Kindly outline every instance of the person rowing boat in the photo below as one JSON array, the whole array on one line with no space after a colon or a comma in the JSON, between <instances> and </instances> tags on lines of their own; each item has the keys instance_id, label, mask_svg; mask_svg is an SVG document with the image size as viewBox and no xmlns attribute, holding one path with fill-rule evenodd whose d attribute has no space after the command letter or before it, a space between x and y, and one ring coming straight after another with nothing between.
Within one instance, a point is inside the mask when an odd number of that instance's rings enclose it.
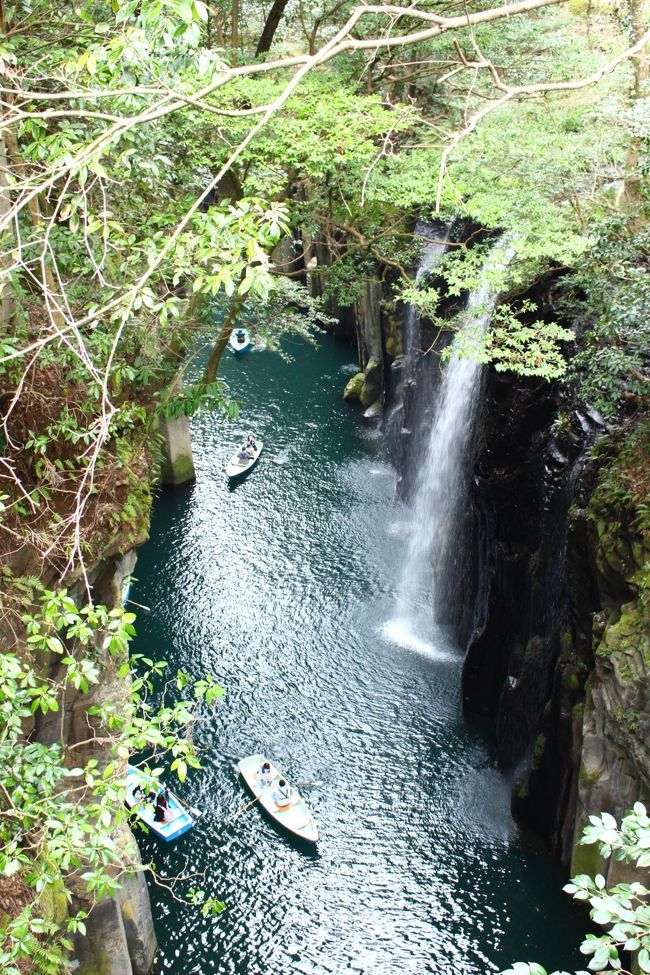
<instances>
[{"instance_id":1,"label":"person rowing boat","mask_svg":"<svg viewBox=\"0 0 650 975\"><path fill-rule=\"evenodd\" d=\"M276 805L280 809L285 809L292 805L295 800L294 790L292 788L282 777L273 792L272 797Z\"/></svg>"}]
</instances>

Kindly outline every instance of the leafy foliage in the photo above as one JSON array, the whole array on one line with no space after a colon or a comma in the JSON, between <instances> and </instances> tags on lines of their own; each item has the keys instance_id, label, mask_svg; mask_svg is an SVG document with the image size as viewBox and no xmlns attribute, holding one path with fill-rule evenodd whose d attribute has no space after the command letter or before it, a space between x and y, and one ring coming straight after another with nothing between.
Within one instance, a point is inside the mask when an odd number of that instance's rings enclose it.
<instances>
[{"instance_id":1,"label":"leafy foliage","mask_svg":"<svg viewBox=\"0 0 650 975\"><path fill-rule=\"evenodd\" d=\"M588 971L576 975L614 971L629 974L629 969L625 964L625 953L631 954L640 972L650 972L650 909L647 901L650 890L638 881L618 884L608 887L604 875L598 874L593 878L583 874L574 878L564 888L565 892L590 905L590 916L595 923L607 928L606 933L600 935L588 934L581 945L580 952L588 958ZM619 827L614 817L607 813L589 817L590 823L585 827L581 844L598 844L602 857L635 864L637 868L650 868L650 821L645 806L639 802L623 819ZM517 962L502 975L547 975L546 969L537 963ZM553 975L568 975L563 972L557 972Z\"/></svg>"},{"instance_id":2,"label":"leafy foliage","mask_svg":"<svg viewBox=\"0 0 650 975\"><path fill-rule=\"evenodd\" d=\"M581 348L572 365L572 375L580 381L584 396L608 419L614 419L622 408L647 409L650 399L650 283L648 272L648 260L650 256L650 230L627 226L619 219L608 221L599 240L582 266L572 277L573 290L568 297L569 309L586 321L587 325Z\"/></svg>"},{"instance_id":3,"label":"leafy foliage","mask_svg":"<svg viewBox=\"0 0 650 975\"><path fill-rule=\"evenodd\" d=\"M193 684L185 674L178 674L174 683L183 696L157 710L152 705L153 682L163 674L166 665L135 655L128 660L128 645L134 635L134 615L121 607L110 610L100 605L78 608L66 590L41 590L36 611L22 616L27 635L24 655L6 651L0 657L0 764L4 770L0 791L0 876L20 876L33 896L19 914L3 924L1 945L3 970L10 975L21 957L34 956L45 970L57 958L57 947L47 947L47 940L70 947L65 935L62 941L57 923L42 916L42 900L51 888L62 885L68 904L72 896L66 878L76 871L92 901L116 892L122 874L144 869L132 845L124 842L119 830L129 821L125 806L125 763L131 754L146 751L151 757L147 770L155 781L164 770L158 763L169 755L172 769L182 783L189 769L200 765L187 729L199 716L199 707L216 703L224 692L209 676ZM87 697L88 741L67 744L63 738L46 743L25 736L25 726L37 716L59 712L65 700L75 694ZM108 681L130 682L123 700L107 699L93 692ZM85 911L68 918L67 932L85 931ZM208 909L217 909L219 903L209 898Z\"/></svg>"}]
</instances>

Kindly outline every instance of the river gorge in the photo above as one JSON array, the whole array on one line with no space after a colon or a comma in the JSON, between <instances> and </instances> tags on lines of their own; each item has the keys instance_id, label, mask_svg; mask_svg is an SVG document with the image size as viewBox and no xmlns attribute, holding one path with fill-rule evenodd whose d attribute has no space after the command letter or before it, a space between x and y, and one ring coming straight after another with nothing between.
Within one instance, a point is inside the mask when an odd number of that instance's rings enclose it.
<instances>
[{"instance_id":1,"label":"river gorge","mask_svg":"<svg viewBox=\"0 0 650 975\"><path fill-rule=\"evenodd\" d=\"M484 973L530 957L561 968L578 962L577 947L586 918L562 892L560 866L510 818L510 781L499 772L489 736L462 718L460 686L463 650L423 603L417 632L399 625L405 563L413 536L412 509L397 497L395 476L378 429L341 400L341 390L356 367L347 344L322 335L312 345L296 339L282 345L291 362L265 350L223 360L223 375L230 396L240 404L240 419L229 422L210 412L191 421L197 481L177 491L165 490L155 502L150 539L140 550L132 596L153 610L139 615L136 651L164 659L197 677L208 670L220 680L227 692L213 719L194 729L205 769L191 774L182 796L204 812L195 829L170 848L141 837L141 849L163 875L199 874L193 883L227 903L221 916L206 919L153 884L150 888L160 948L160 970L176 975L322 973ZM315 854L298 849L252 809L227 822L248 801L237 775L236 760L264 749L295 779L319 783L306 791L322 835ZM258 468L232 492L222 470L232 446L250 429L264 438L265 449Z\"/></svg>"}]
</instances>

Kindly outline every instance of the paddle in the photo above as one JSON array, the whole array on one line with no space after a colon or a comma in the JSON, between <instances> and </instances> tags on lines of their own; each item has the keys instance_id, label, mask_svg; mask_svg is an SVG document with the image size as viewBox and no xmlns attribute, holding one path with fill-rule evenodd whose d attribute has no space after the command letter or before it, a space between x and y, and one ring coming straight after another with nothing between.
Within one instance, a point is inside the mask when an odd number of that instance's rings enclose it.
<instances>
[{"instance_id":1,"label":"paddle","mask_svg":"<svg viewBox=\"0 0 650 975\"><path fill-rule=\"evenodd\" d=\"M197 819L203 815L202 811L190 805L185 802L174 792L174 796L177 801L188 810L193 817Z\"/></svg>"},{"instance_id":2,"label":"paddle","mask_svg":"<svg viewBox=\"0 0 650 975\"><path fill-rule=\"evenodd\" d=\"M239 816L243 813L250 808L259 801L264 793L260 793L260 795L255 798L242 807L224 822L229 823L240 817Z\"/></svg>"},{"instance_id":3,"label":"paddle","mask_svg":"<svg viewBox=\"0 0 650 975\"><path fill-rule=\"evenodd\" d=\"M126 602L131 604L147 612L151 612L151 608L139 603L132 599L127 598Z\"/></svg>"}]
</instances>

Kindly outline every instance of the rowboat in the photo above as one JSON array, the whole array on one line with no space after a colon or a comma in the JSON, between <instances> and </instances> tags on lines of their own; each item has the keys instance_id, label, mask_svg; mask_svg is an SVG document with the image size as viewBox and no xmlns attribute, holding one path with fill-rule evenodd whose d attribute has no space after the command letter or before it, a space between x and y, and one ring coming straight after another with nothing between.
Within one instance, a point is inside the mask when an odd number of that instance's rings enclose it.
<instances>
[{"instance_id":1,"label":"rowboat","mask_svg":"<svg viewBox=\"0 0 650 975\"><path fill-rule=\"evenodd\" d=\"M258 460L263 448L263 441L257 440L255 449L248 459L240 458L238 453L232 456L226 465L225 472L228 478L232 480L241 477L253 468ZM245 442L240 449L246 448Z\"/></svg>"},{"instance_id":2,"label":"rowboat","mask_svg":"<svg viewBox=\"0 0 650 975\"><path fill-rule=\"evenodd\" d=\"M230 348L233 353L239 355L250 350L252 344L250 332L247 329L239 328L233 331L230 336L228 342Z\"/></svg>"},{"instance_id":3,"label":"rowboat","mask_svg":"<svg viewBox=\"0 0 650 975\"><path fill-rule=\"evenodd\" d=\"M263 754L255 754L241 760L238 764L239 770L247 786L265 812L281 827L295 837L314 844L318 841L318 831L313 816L307 805L300 795L297 789L293 788L293 798L290 805L280 808L272 798L272 794L282 774L271 762L272 785L261 787L258 783L257 774L260 767L267 759Z\"/></svg>"},{"instance_id":4,"label":"rowboat","mask_svg":"<svg viewBox=\"0 0 650 975\"><path fill-rule=\"evenodd\" d=\"M125 804L146 825L148 829L161 839L168 842L177 838L192 828L195 821L173 793L168 791L168 806L171 818L169 822L157 822L154 817L156 795L161 791L162 785L159 780L153 778L134 766L128 765Z\"/></svg>"}]
</instances>

